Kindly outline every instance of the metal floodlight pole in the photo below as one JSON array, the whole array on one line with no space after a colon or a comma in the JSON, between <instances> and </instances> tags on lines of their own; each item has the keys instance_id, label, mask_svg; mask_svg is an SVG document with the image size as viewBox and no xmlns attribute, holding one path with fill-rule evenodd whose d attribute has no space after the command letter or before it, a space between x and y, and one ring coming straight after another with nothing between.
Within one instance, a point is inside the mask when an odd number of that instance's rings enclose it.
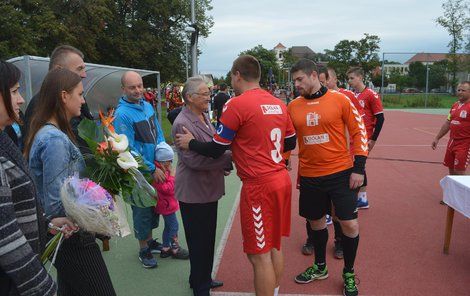
<instances>
[{"instance_id":1,"label":"metal floodlight pole","mask_svg":"<svg viewBox=\"0 0 470 296\"><path fill-rule=\"evenodd\" d=\"M381 92L380 90L382 100L383 100L384 90L384 84L385 70L385 66L384 68L385 62L385 53L383 53L382 58L382 68L381 75L382 73L381 82Z\"/></svg>"},{"instance_id":2,"label":"metal floodlight pole","mask_svg":"<svg viewBox=\"0 0 470 296\"><path fill-rule=\"evenodd\" d=\"M196 76L198 74L197 63L197 48L198 34L197 29L195 33L195 38L194 43L191 44L191 48L192 76ZM193 26L195 26L196 22L195 11L195 0L191 0L191 21Z\"/></svg>"},{"instance_id":3,"label":"metal floodlight pole","mask_svg":"<svg viewBox=\"0 0 470 296\"><path fill-rule=\"evenodd\" d=\"M185 44L185 55L186 71L186 81L189 77L189 60L188 43L187 37L186 35Z\"/></svg>"},{"instance_id":4,"label":"metal floodlight pole","mask_svg":"<svg viewBox=\"0 0 470 296\"><path fill-rule=\"evenodd\" d=\"M429 62L427 62L426 65L426 86L425 103L425 108L427 108L428 94L429 78L429 73L430 69L429 66Z\"/></svg>"}]
</instances>

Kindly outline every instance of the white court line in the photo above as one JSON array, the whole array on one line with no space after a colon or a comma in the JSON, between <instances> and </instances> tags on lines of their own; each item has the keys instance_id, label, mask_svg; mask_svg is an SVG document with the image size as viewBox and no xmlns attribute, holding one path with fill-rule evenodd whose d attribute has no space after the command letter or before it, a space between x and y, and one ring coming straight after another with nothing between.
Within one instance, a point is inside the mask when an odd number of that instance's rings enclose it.
<instances>
[{"instance_id":1,"label":"white court line","mask_svg":"<svg viewBox=\"0 0 470 296\"><path fill-rule=\"evenodd\" d=\"M431 146L430 144L414 145L410 145L402 144L404 145L396 144L378 144L373 147L427 147L431 148ZM448 145L436 145L439 147L445 147Z\"/></svg>"},{"instance_id":2,"label":"white court line","mask_svg":"<svg viewBox=\"0 0 470 296\"><path fill-rule=\"evenodd\" d=\"M213 280L215 278L218 271L223 253L227 242L228 238L233 222L235 214L239 204L240 195L241 191L241 185L240 184L240 188L235 199L228 219L225 226L216 254L214 261L213 271L212 276Z\"/></svg>"},{"instance_id":3,"label":"white court line","mask_svg":"<svg viewBox=\"0 0 470 296\"><path fill-rule=\"evenodd\" d=\"M436 134L437 133L433 133L419 128L413 128L414 130L425 133L431 135L435 136ZM441 138L449 139L446 135Z\"/></svg>"}]
</instances>

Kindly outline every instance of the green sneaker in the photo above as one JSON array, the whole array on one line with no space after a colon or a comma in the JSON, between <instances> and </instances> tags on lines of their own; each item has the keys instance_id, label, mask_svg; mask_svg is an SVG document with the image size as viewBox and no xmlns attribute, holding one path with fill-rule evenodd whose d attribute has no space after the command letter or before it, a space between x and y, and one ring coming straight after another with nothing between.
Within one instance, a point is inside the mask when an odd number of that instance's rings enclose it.
<instances>
[{"instance_id":1,"label":"green sneaker","mask_svg":"<svg viewBox=\"0 0 470 296\"><path fill-rule=\"evenodd\" d=\"M357 296L358 294L358 289L356 284L355 275L354 273L349 273L345 272L347 273L343 273L344 286L343 293L344 296Z\"/></svg>"},{"instance_id":2,"label":"green sneaker","mask_svg":"<svg viewBox=\"0 0 470 296\"><path fill-rule=\"evenodd\" d=\"M295 282L300 284L304 284L312 282L314 280L322 280L328 278L328 270L326 264L324 269L320 270L316 264L312 264L314 265L309 267L304 272L300 274L295 277Z\"/></svg>"}]
</instances>

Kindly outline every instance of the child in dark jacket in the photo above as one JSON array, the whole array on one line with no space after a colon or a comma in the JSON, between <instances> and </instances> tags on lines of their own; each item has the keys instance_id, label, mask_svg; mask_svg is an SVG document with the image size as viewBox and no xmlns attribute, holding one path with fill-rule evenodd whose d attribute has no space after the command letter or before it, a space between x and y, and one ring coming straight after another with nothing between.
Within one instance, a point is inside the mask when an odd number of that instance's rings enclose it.
<instances>
[{"instance_id":1,"label":"child in dark jacket","mask_svg":"<svg viewBox=\"0 0 470 296\"><path fill-rule=\"evenodd\" d=\"M157 145L155 152L155 166L160 168L165 172L166 180L165 182L161 183L154 182L153 185L158 193L158 202L154 212L163 216L164 220L163 243L163 247L161 251L160 257L165 258L170 256L177 259L189 259L189 252L179 246L178 239L178 231L179 225L176 217L176 213L179 209L179 204L175 197L174 185L175 179L172 168L172 164L174 153L171 147L166 142L162 142Z\"/></svg>"}]
</instances>

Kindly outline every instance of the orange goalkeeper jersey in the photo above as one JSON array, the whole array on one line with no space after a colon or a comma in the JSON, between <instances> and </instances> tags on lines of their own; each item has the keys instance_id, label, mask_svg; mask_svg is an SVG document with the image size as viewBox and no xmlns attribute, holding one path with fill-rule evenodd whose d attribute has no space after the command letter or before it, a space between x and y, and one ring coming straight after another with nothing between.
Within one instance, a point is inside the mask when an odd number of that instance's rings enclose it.
<instances>
[{"instance_id":1,"label":"orange goalkeeper jersey","mask_svg":"<svg viewBox=\"0 0 470 296\"><path fill-rule=\"evenodd\" d=\"M346 127L353 140L353 154L367 156L368 146L367 133L361 116L349 98L339 92L332 90L328 90L323 96L313 99L307 99L299 97L291 102L288 106L288 110L295 128L298 139L299 147L299 175L306 177L316 177L328 175L345 170L353 166L352 158L347 144L349 140L345 131Z\"/></svg>"}]
</instances>

